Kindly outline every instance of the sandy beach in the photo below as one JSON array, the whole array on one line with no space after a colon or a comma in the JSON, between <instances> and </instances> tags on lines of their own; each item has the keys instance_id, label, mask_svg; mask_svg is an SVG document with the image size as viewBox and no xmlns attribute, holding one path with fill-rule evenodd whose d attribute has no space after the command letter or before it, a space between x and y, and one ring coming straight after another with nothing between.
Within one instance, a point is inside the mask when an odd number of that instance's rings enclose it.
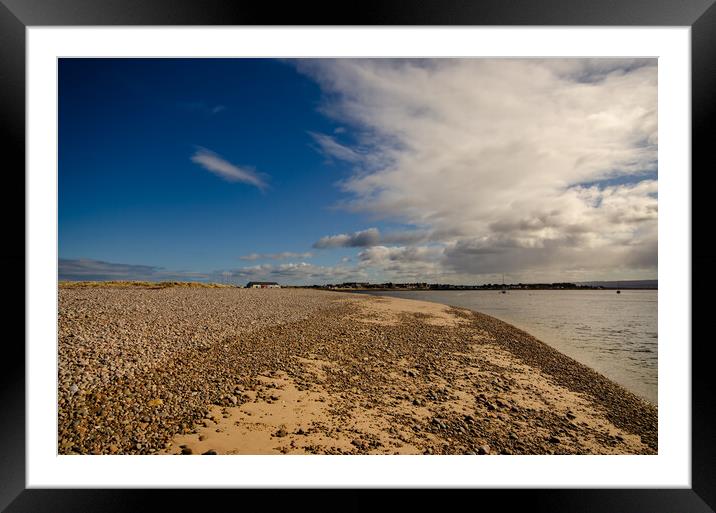
<instances>
[{"instance_id":1,"label":"sandy beach","mask_svg":"<svg viewBox=\"0 0 716 513\"><path fill-rule=\"evenodd\" d=\"M171 287L59 287L58 350L58 453L63 454L460 454L491 455L528 454L657 454L657 407L515 327L487 315L420 301L303 289L252 290L235 288Z\"/></svg>"}]
</instances>

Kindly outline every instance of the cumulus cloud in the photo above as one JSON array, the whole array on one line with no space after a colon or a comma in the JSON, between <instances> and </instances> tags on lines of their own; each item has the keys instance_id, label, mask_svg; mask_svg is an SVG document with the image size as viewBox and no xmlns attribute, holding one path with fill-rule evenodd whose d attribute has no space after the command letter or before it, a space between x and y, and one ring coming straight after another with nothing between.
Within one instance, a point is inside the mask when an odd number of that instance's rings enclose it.
<instances>
[{"instance_id":1,"label":"cumulus cloud","mask_svg":"<svg viewBox=\"0 0 716 513\"><path fill-rule=\"evenodd\" d=\"M431 261L442 256L444 249L441 247L426 247L424 246L400 247L373 246L360 252L358 256L361 261L373 264L377 262L393 261L406 262Z\"/></svg>"},{"instance_id":2,"label":"cumulus cloud","mask_svg":"<svg viewBox=\"0 0 716 513\"><path fill-rule=\"evenodd\" d=\"M268 187L265 174L259 173L253 169L248 167L240 167L229 162L213 152L205 148L200 148L192 155L191 160L205 169L210 172L229 182L240 182L252 185L263 191Z\"/></svg>"},{"instance_id":3,"label":"cumulus cloud","mask_svg":"<svg viewBox=\"0 0 716 513\"><path fill-rule=\"evenodd\" d=\"M386 233L382 233L376 228L370 228L347 234L330 235L323 237L313 244L313 248L322 249L344 247L366 247L375 246L381 244L408 244L421 242L429 239L430 235L428 232L421 230L410 230L394 231Z\"/></svg>"},{"instance_id":4,"label":"cumulus cloud","mask_svg":"<svg viewBox=\"0 0 716 513\"><path fill-rule=\"evenodd\" d=\"M262 264L240 268L231 271L232 276L253 281L261 280L274 281L285 284L320 284L366 279L368 275L364 270L340 265L334 266L319 266L304 262L291 262L283 264Z\"/></svg>"},{"instance_id":5,"label":"cumulus cloud","mask_svg":"<svg viewBox=\"0 0 716 513\"><path fill-rule=\"evenodd\" d=\"M339 154L370 155L370 159L344 159L353 164L353 173L339 185L346 195L343 207L394 223L421 227L421 238L392 245L432 244L442 248L442 255L428 262L446 274L471 277L498 272L546 273L555 279L572 270L603 276L613 270L641 277L655 277L657 237L657 68L655 59L459 59L415 60L323 59L299 62L298 69L316 79L326 94L321 110L342 125L350 126L358 146L341 145ZM354 233L325 236L313 245L317 248L390 246L387 236L372 228ZM414 258L407 250L382 259L386 266Z\"/></svg>"},{"instance_id":6,"label":"cumulus cloud","mask_svg":"<svg viewBox=\"0 0 716 513\"><path fill-rule=\"evenodd\" d=\"M300 259L304 259L311 258L313 255L309 252L302 253L290 252L281 252L279 253L253 253L239 257L241 261L242 260L248 261L265 260L277 260L294 259L292 258Z\"/></svg>"},{"instance_id":7,"label":"cumulus cloud","mask_svg":"<svg viewBox=\"0 0 716 513\"><path fill-rule=\"evenodd\" d=\"M380 240L380 233L378 229L374 228L368 228L368 229L348 234L342 234L327 236L323 237L313 244L313 248L320 249L343 247L364 247L378 244Z\"/></svg>"},{"instance_id":8,"label":"cumulus cloud","mask_svg":"<svg viewBox=\"0 0 716 513\"><path fill-rule=\"evenodd\" d=\"M358 253L359 268L371 268L395 278L423 281L427 279L436 279L445 275L446 271L441 264L445 248L435 246L431 247L423 246L373 246Z\"/></svg>"}]
</instances>

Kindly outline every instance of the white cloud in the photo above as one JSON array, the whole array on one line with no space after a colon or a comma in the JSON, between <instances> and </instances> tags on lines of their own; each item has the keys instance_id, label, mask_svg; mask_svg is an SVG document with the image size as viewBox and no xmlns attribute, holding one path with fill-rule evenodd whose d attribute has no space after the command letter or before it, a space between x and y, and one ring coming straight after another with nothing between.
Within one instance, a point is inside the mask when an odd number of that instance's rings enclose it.
<instances>
[{"instance_id":1,"label":"white cloud","mask_svg":"<svg viewBox=\"0 0 716 513\"><path fill-rule=\"evenodd\" d=\"M356 151L344 145L337 142L334 137L323 134L313 132L309 132L309 134L318 145L320 150L325 156L348 162L357 162L362 160L362 156Z\"/></svg>"},{"instance_id":2,"label":"white cloud","mask_svg":"<svg viewBox=\"0 0 716 513\"><path fill-rule=\"evenodd\" d=\"M422 242L428 240L430 236L429 232L415 229L411 230L394 231L386 233L382 233L376 228L370 228L347 234L330 235L323 237L313 244L313 248L322 249L342 247L366 247L375 246L381 244L412 244Z\"/></svg>"},{"instance_id":3,"label":"white cloud","mask_svg":"<svg viewBox=\"0 0 716 513\"><path fill-rule=\"evenodd\" d=\"M319 266L304 262L292 262L278 265L264 264L244 267L231 271L232 276L253 281L260 280L276 281L283 284L325 284L367 278L367 273L363 270L339 265L335 266Z\"/></svg>"},{"instance_id":4,"label":"white cloud","mask_svg":"<svg viewBox=\"0 0 716 513\"><path fill-rule=\"evenodd\" d=\"M372 246L359 252L357 268L364 270L379 281L445 281L452 274L441 265L445 248L436 246Z\"/></svg>"},{"instance_id":5,"label":"white cloud","mask_svg":"<svg viewBox=\"0 0 716 513\"><path fill-rule=\"evenodd\" d=\"M270 260L282 260L295 258L300 259L304 259L311 258L313 255L309 252L302 253L290 252L282 252L280 253L253 253L239 257L242 260L248 261L263 260L269 259Z\"/></svg>"},{"instance_id":6,"label":"white cloud","mask_svg":"<svg viewBox=\"0 0 716 513\"><path fill-rule=\"evenodd\" d=\"M327 236L323 237L313 244L313 248L321 249L341 247L365 247L374 245L379 243L380 239L380 233L378 229L374 228L368 228L368 229L348 234L342 234Z\"/></svg>"},{"instance_id":7,"label":"white cloud","mask_svg":"<svg viewBox=\"0 0 716 513\"><path fill-rule=\"evenodd\" d=\"M269 186L265 180L266 175L259 173L248 167L239 167L227 161L215 153L205 148L199 148L191 158L192 162L196 163L208 171L230 182L243 182L254 186L263 191Z\"/></svg>"},{"instance_id":8,"label":"white cloud","mask_svg":"<svg viewBox=\"0 0 716 513\"><path fill-rule=\"evenodd\" d=\"M374 246L361 251L358 255L359 259L363 262L374 264L387 261L408 262L433 261L437 258L441 257L444 251L442 247L413 246L407 247L396 247Z\"/></svg>"},{"instance_id":9,"label":"white cloud","mask_svg":"<svg viewBox=\"0 0 716 513\"><path fill-rule=\"evenodd\" d=\"M542 274L556 280L571 270L608 277L610 272L643 277L656 276L657 206L657 77L656 60L547 59L329 60L301 61L298 69L315 78L327 94L322 111L352 130L360 150L341 145L340 153L367 156L353 161L354 173L340 185L347 196L344 207L395 223L421 227L422 238L404 244L432 243L443 248L444 256L431 263L448 275L472 277L499 272ZM369 247L388 243L376 228L359 232L323 237L313 247Z\"/></svg>"}]
</instances>

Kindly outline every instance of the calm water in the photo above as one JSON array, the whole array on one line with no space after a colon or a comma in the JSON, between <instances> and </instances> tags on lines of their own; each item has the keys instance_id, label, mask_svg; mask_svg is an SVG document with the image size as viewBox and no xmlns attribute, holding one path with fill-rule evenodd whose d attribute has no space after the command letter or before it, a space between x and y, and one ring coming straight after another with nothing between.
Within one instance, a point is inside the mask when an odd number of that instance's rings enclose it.
<instances>
[{"instance_id":1,"label":"calm water","mask_svg":"<svg viewBox=\"0 0 716 513\"><path fill-rule=\"evenodd\" d=\"M472 309L498 318L522 329L574 359L596 370L640 396L657 404L657 348L658 344L657 303L657 290L622 290L620 295L613 291L545 291L509 291L505 294L495 291L376 291L371 294L423 300Z\"/></svg>"}]
</instances>

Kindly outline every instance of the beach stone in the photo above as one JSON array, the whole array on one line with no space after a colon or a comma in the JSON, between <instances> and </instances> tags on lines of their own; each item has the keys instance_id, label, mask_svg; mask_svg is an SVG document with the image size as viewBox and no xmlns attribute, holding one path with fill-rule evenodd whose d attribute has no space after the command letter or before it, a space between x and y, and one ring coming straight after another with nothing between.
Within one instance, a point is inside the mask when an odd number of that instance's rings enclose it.
<instances>
[{"instance_id":1,"label":"beach stone","mask_svg":"<svg viewBox=\"0 0 716 513\"><path fill-rule=\"evenodd\" d=\"M411 447L416 451L455 454L479 451L475 440L499 440L490 454L580 453L583 436L616 431L630 434L620 446L615 438L595 438L594 451L650 454L656 446L655 409L636 400L585 368L576 366L555 351L496 320L465 311L455 328L433 325L423 317L404 315L397 323L376 325L356 319L356 303L374 301L368 296L358 298L337 293L297 289L275 291L158 287L99 287L59 289L58 448L61 454L112 454L112 445L127 453L179 452L169 450L172 437L197 431L205 416L212 431L222 432L209 418L227 418L227 407L253 401L252 411L239 413L260 422L264 406L273 412L290 410L291 404L262 405L263 398L278 399L277 385L264 382L260 376L274 376L312 394L299 405L317 406L327 414L310 431L343 441L358 440L360 447L341 448L300 438L312 447L296 447L297 451L319 454L348 454L367 451L389 454ZM578 408L605 423L598 428L567 421L569 415L523 399L545 394L545 399L559 403L560 393L573 394L572 386L580 387L587 402ZM533 388L521 379L523 364L541 371L568 390L559 393ZM356 428L350 419L363 420L367 414L388 424ZM498 366L490 356L494 344L505 354ZM222 415L207 415L207 404L224 406ZM384 449L375 436L395 433ZM424 418L411 404L432 409ZM198 353L199 344L212 349L210 356ZM226 432L245 423L226 422ZM560 446L548 442L550 436L561 437ZM602 415L602 406L614 414L608 419ZM283 382L278 387L291 397ZM281 426L275 426L274 437L281 433ZM481 393L473 400L466 394ZM292 427L296 435L305 431Z\"/></svg>"},{"instance_id":2,"label":"beach stone","mask_svg":"<svg viewBox=\"0 0 716 513\"><path fill-rule=\"evenodd\" d=\"M489 455L490 453L490 447L487 445L482 445L478 447L478 454L483 455Z\"/></svg>"},{"instance_id":3,"label":"beach stone","mask_svg":"<svg viewBox=\"0 0 716 513\"><path fill-rule=\"evenodd\" d=\"M192 449L188 447L183 447L181 450L181 454L184 455L192 455L193 453Z\"/></svg>"}]
</instances>

